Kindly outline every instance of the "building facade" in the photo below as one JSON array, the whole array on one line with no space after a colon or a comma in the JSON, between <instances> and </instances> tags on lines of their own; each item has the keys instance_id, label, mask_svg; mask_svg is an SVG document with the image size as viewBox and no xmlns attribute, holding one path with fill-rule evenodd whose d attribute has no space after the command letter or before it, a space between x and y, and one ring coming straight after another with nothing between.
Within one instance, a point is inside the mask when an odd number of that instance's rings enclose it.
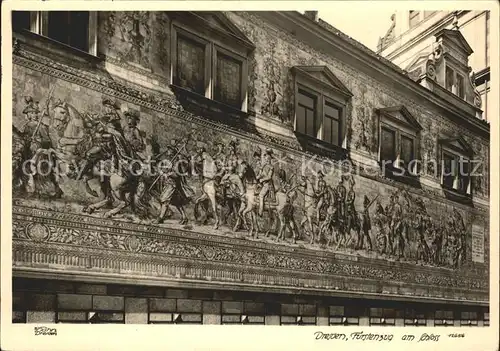
<instances>
[{"instance_id":1,"label":"building facade","mask_svg":"<svg viewBox=\"0 0 500 351\"><path fill-rule=\"evenodd\" d=\"M19 323L160 323L301 325L489 326L489 125L481 119L473 84L465 85L463 100L450 94L439 81L424 75L419 85L407 73L310 13L276 12L16 12L14 17L13 77L13 321ZM453 49L461 55L457 68L465 69L470 51L460 32L445 31L441 38L444 51ZM435 75L441 77L445 66L435 63Z\"/></svg>"},{"instance_id":2,"label":"building facade","mask_svg":"<svg viewBox=\"0 0 500 351\"><path fill-rule=\"evenodd\" d=\"M414 69L413 65L424 57L432 55L438 46L436 35L444 29L458 28L472 49L468 62L470 68L463 79L471 79L476 87L481 100L476 103L483 111L482 118L489 121L491 116L496 114L491 108L490 87L490 11L420 11L414 10L412 11L396 11L391 18L392 23L386 34L379 40L378 53L404 69L410 71ZM451 74L449 88L453 85Z\"/></svg>"}]
</instances>

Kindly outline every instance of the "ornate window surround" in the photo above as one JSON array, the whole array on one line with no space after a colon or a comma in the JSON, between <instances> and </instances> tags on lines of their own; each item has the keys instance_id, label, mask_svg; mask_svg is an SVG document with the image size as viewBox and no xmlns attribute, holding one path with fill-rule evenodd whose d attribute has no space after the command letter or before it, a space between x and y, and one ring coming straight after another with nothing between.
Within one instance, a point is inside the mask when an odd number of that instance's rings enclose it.
<instances>
[{"instance_id":1,"label":"ornate window surround","mask_svg":"<svg viewBox=\"0 0 500 351\"><path fill-rule=\"evenodd\" d=\"M419 177L418 161L420 161L420 132L423 128L407 109L403 105L384 108L376 109L379 118L378 125L379 146L378 149L378 161L381 168L385 167L385 175L398 180L412 180L414 183ZM393 164L385 164L382 159L382 129L387 129L395 133L396 159ZM413 164L409 172L401 166L401 137L403 136L413 140L413 157L417 162ZM402 118L395 117L394 113L399 114Z\"/></svg>"},{"instance_id":2,"label":"ornate window surround","mask_svg":"<svg viewBox=\"0 0 500 351\"><path fill-rule=\"evenodd\" d=\"M232 107L247 113L248 105L248 55L255 47L247 40L241 38L242 34L239 35L234 33L241 33L234 25L230 24L228 19L221 14L213 14L218 20L223 21L224 25L228 26L233 33L227 32L206 20L201 16L193 12L188 12L183 14L175 13L168 13L172 16L171 27L171 75L170 80L172 85L179 89L185 89L175 85L176 78L177 56L177 40L178 36L187 38L200 44L204 47L205 53L205 90L204 97L216 101L221 104L225 104L214 99L215 95L215 82L217 71L216 63L218 53L222 54L236 61L241 64L241 77L240 81L241 107Z\"/></svg>"},{"instance_id":3,"label":"ornate window surround","mask_svg":"<svg viewBox=\"0 0 500 351\"><path fill-rule=\"evenodd\" d=\"M350 100L353 95L333 73L325 66L295 66L290 69L294 77L294 92L295 96L294 109L294 131L297 136L308 140L308 142L319 144L322 148L339 149L347 149L347 106ZM298 100L299 90L303 90L316 97L315 119L321 122L317 132L318 134L316 138L305 135L297 130L297 122ZM340 126L339 130L341 142L337 145L329 143L323 140L324 138L322 125L325 117L324 112L326 102L340 110Z\"/></svg>"},{"instance_id":4,"label":"ornate window surround","mask_svg":"<svg viewBox=\"0 0 500 351\"><path fill-rule=\"evenodd\" d=\"M45 39L58 44L62 46L71 48L80 52L84 52L93 56L97 56L98 40L98 20L97 11L89 11L88 42L89 47L88 51L83 51L67 44L62 43L48 36L48 29L49 15L48 11L29 11L30 17L30 27L29 32L39 35Z\"/></svg>"}]
</instances>

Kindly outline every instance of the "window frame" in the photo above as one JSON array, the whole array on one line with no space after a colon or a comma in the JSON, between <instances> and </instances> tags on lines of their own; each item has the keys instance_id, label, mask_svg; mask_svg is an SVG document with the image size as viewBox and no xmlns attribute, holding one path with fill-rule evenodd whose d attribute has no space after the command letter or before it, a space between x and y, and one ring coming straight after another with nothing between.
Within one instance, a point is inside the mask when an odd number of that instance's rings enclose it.
<instances>
[{"instance_id":1,"label":"window frame","mask_svg":"<svg viewBox=\"0 0 500 351\"><path fill-rule=\"evenodd\" d=\"M454 325L454 314L453 310L438 310L434 311L434 326L447 327L453 327ZM444 315L447 312L451 312L452 316L453 317L447 317L443 316L443 318L437 318L436 315L439 312L443 312ZM439 323L435 323L438 321L439 321Z\"/></svg>"},{"instance_id":2,"label":"window frame","mask_svg":"<svg viewBox=\"0 0 500 351\"><path fill-rule=\"evenodd\" d=\"M472 177L470 176L471 166L471 161L472 157L453 148L449 146L445 143L441 143L441 179L440 183L442 188L452 191L464 196L471 197L472 195ZM455 170L456 174L454 177L453 184L451 187L445 184L444 165L444 159L446 154L447 154L453 157L453 160L458 167L458 170ZM460 187L460 177L459 170L464 159L469 165L469 169L468 182L465 192Z\"/></svg>"},{"instance_id":3,"label":"window frame","mask_svg":"<svg viewBox=\"0 0 500 351\"><path fill-rule=\"evenodd\" d=\"M425 311L420 310L413 308L405 308L404 315L404 326L415 326L413 327L426 326L427 324L427 317ZM423 318L418 317L423 315Z\"/></svg>"},{"instance_id":4,"label":"window frame","mask_svg":"<svg viewBox=\"0 0 500 351\"><path fill-rule=\"evenodd\" d=\"M359 321L361 313L355 313L355 309L351 310L350 306L342 305L330 305L329 308L329 326L359 326ZM332 312L332 308L342 308L342 314ZM341 321L339 322L332 321L332 319L339 319L340 317ZM357 320L354 323L353 320Z\"/></svg>"},{"instance_id":5,"label":"window frame","mask_svg":"<svg viewBox=\"0 0 500 351\"><path fill-rule=\"evenodd\" d=\"M88 50L86 51L59 41L49 36L48 33L49 11L28 11L30 15L30 28L26 30L32 33L38 35L59 45L73 49L96 57L98 48L98 18L97 11L86 11L89 13L88 36Z\"/></svg>"},{"instance_id":6,"label":"window frame","mask_svg":"<svg viewBox=\"0 0 500 351\"><path fill-rule=\"evenodd\" d=\"M375 307L371 307L368 309L369 315L369 325L372 326L381 326L385 327L386 326L391 327L395 326L396 322L396 320L398 317L398 310L397 308ZM372 310L374 310L375 309L381 309L382 311L381 316L372 316ZM393 311L395 315L391 316L388 316L388 311ZM373 319L380 319L380 322L374 322ZM391 320L391 322L387 322L387 319Z\"/></svg>"},{"instance_id":7,"label":"window frame","mask_svg":"<svg viewBox=\"0 0 500 351\"><path fill-rule=\"evenodd\" d=\"M293 67L292 72L294 75L294 104L293 131L298 134L314 140L331 147L343 149L347 149L347 132L346 128L347 110L348 105L351 95L343 91L339 88L324 82L313 76L308 72L303 71L300 67ZM305 134L297 129L297 118L299 90L303 90L309 94L316 97L315 120L315 125L320 125L316 130L316 137ZM324 130L325 112L325 106L327 103L339 110L339 140L337 144L334 144L325 140Z\"/></svg>"},{"instance_id":8,"label":"window frame","mask_svg":"<svg viewBox=\"0 0 500 351\"><path fill-rule=\"evenodd\" d=\"M464 326L475 327L479 326L479 313L476 311L461 311L460 314L460 326ZM468 313L469 314L474 313L476 314L475 318L466 318L464 317L464 313Z\"/></svg>"},{"instance_id":9,"label":"window frame","mask_svg":"<svg viewBox=\"0 0 500 351\"><path fill-rule=\"evenodd\" d=\"M409 10L408 18L409 22L409 27L410 29L413 28L418 25L421 21L421 15L422 11L418 10Z\"/></svg>"},{"instance_id":10,"label":"window frame","mask_svg":"<svg viewBox=\"0 0 500 351\"><path fill-rule=\"evenodd\" d=\"M177 84L176 75L178 63L177 46L177 42L179 35L187 38L204 46L205 54L205 67L204 76L205 92L202 96L223 105L246 113L248 109L248 57L244 49L238 50L216 37L208 34L197 31L181 22L174 19L171 23L171 49L170 72L170 78L171 84L181 89L188 90ZM220 53L239 63L241 68L240 88L240 96L241 106L235 106L215 99L215 91L217 75L217 54Z\"/></svg>"},{"instance_id":11,"label":"window frame","mask_svg":"<svg viewBox=\"0 0 500 351\"><path fill-rule=\"evenodd\" d=\"M383 111L379 112L378 147L378 161L381 168L385 168L390 174L396 174L404 177L417 178L419 173L418 165L420 161L420 129L413 126L406 122L401 121L387 113ZM395 159L393 163L389 164L383 162L382 157L382 133L383 129L392 131L395 135ZM402 166L402 142L401 142L403 136L413 141L413 148L412 150L414 163L412 165L411 169L408 169L408 165ZM401 172L405 172L402 175Z\"/></svg>"},{"instance_id":12,"label":"window frame","mask_svg":"<svg viewBox=\"0 0 500 351\"><path fill-rule=\"evenodd\" d=\"M466 100L466 89L465 78L463 74L459 73L459 69L449 62L446 62L445 67L444 88L461 99ZM451 87L448 87L448 70L452 71L452 77L453 81L452 82ZM461 84L459 86L459 77Z\"/></svg>"}]
</instances>

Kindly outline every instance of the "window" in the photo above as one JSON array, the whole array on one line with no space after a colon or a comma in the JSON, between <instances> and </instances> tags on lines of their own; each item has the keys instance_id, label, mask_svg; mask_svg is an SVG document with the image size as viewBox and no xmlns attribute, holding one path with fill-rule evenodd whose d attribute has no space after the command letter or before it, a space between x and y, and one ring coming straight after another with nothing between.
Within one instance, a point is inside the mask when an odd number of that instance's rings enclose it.
<instances>
[{"instance_id":1,"label":"window","mask_svg":"<svg viewBox=\"0 0 500 351\"><path fill-rule=\"evenodd\" d=\"M62 310L57 312L56 323L71 324L124 324L124 313L115 311L80 311Z\"/></svg>"},{"instance_id":2,"label":"window","mask_svg":"<svg viewBox=\"0 0 500 351\"><path fill-rule=\"evenodd\" d=\"M395 325L396 313L397 313L396 309L386 308L370 308L370 325L385 326L393 326Z\"/></svg>"},{"instance_id":3,"label":"window","mask_svg":"<svg viewBox=\"0 0 500 351\"><path fill-rule=\"evenodd\" d=\"M323 140L331 144L340 146L342 141L340 137L341 125L341 116L342 110L332 102L325 101L324 129L323 134Z\"/></svg>"},{"instance_id":4,"label":"window","mask_svg":"<svg viewBox=\"0 0 500 351\"><path fill-rule=\"evenodd\" d=\"M316 305L300 304L282 304L281 308L280 325L316 325Z\"/></svg>"},{"instance_id":5,"label":"window","mask_svg":"<svg viewBox=\"0 0 500 351\"><path fill-rule=\"evenodd\" d=\"M402 106L383 108L378 110L380 120L379 149L379 161L381 166L388 176L406 177L415 178L418 174L418 144L421 127L414 117L410 113L407 109Z\"/></svg>"},{"instance_id":6,"label":"window","mask_svg":"<svg viewBox=\"0 0 500 351\"><path fill-rule=\"evenodd\" d=\"M460 325L463 326L477 326L478 324L478 313L473 311L462 311L461 314L461 320Z\"/></svg>"},{"instance_id":7,"label":"window","mask_svg":"<svg viewBox=\"0 0 500 351\"><path fill-rule=\"evenodd\" d=\"M81 51L87 52L93 55L97 55L97 13L94 11L41 11L36 12L16 11L13 14L13 30L29 30L34 33L38 34Z\"/></svg>"},{"instance_id":8,"label":"window","mask_svg":"<svg viewBox=\"0 0 500 351\"><path fill-rule=\"evenodd\" d=\"M317 97L312 94L307 93L304 89L299 89L298 96L298 106L296 114L297 115L296 130L306 135L316 138L317 136L318 130L316 126L317 104Z\"/></svg>"},{"instance_id":9,"label":"window","mask_svg":"<svg viewBox=\"0 0 500 351\"><path fill-rule=\"evenodd\" d=\"M446 78L445 85L447 90L453 92L453 88L455 84L455 74L454 70L447 66L446 67L446 72L445 70Z\"/></svg>"},{"instance_id":10,"label":"window","mask_svg":"<svg viewBox=\"0 0 500 351\"><path fill-rule=\"evenodd\" d=\"M443 161L442 184L445 188L452 189L464 194L470 194L470 160L462 156L446 151L443 151Z\"/></svg>"},{"instance_id":11,"label":"window","mask_svg":"<svg viewBox=\"0 0 500 351\"><path fill-rule=\"evenodd\" d=\"M483 325L485 326L489 326L490 324L489 312L484 312L483 317Z\"/></svg>"},{"instance_id":12,"label":"window","mask_svg":"<svg viewBox=\"0 0 500 351\"><path fill-rule=\"evenodd\" d=\"M178 85L188 90L192 91L201 95L205 94L205 45L203 44L182 36L178 36L177 41L177 63L174 84Z\"/></svg>"},{"instance_id":13,"label":"window","mask_svg":"<svg viewBox=\"0 0 500 351\"><path fill-rule=\"evenodd\" d=\"M201 311L201 301L197 300L186 300L179 304L179 300L173 299L164 299L150 298L149 303L148 324L202 324L202 314L193 312L183 312L187 310L193 311L196 310Z\"/></svg>"},{"instance_id":14,"label":"window","mask_svg":"<svg viewBox=\"0 0 500 351\"><path fill-rule=\"evenodd\" d=\"M449 91L461 98L465 100L465 81L464 76L456 72L452 67L446 66L445 75L445 88Z\"/></svg>"},{"instance_id":15,"label":"window","mask_svg":"<svg viewBox=\"0 0 500 351\"><path fill-rule=\"evenodd\" d=\"M304 136L311 142L322 146L340 149L345 148L345 124L347 105L349 100L352 95L349 91L326 66L296 66L291 69L295 79L295 109L294 130L296 134L300 138Z\"/></svg>"},{"instance_id":16,"label":"window","mask_svg":"<svg viewBox=\"0 0 500 351\"><path fill-rule=\"evenodd\" d=\"M214 99L234 107L241 107L241 102L242 66L242 62L237 60L230 56L217 51L216 72L215 80Z\"/></svg>"},{"instance_id":17,"label":"window","mask_svg":"<svg viewBox=\"0 0 500 351\"><path fill-rule=\"evenodd\" d=\"M395 162L397 158L396 153L397 155L396 146L396 131L390 129L386 127L382 127L381 138L381 159L384 161L388 161L391 165Z\"/></svg>"},{"instance_id":18,"label":"window","mask_svg":"<svg viewBox=\"0 0 500 351\"><path fill-rule=\"evenodd\" d=\"M246 112L247 106L247 61L246 57L248 47L238 48L233 47L240 41L234 41L234 36L229 40L225 38L220 38L216 32L222 29L207 30L201 33L188 29L189 25L185 25L181 22L175 21L172 31L172 49L173 53L172 68L172 79L173 85L196 94L215 101L232 108ZM195 20L201 20L197 16Z\"/></svg>"},{"instance_id":19,"label":"window","mask_svg":"<svg viewBox=\"0 0 500 351\"><path fill-rule=\"evenodd\" d=\"M329 325L341 325L345 326L352 325L359 325L359 317L362 313L355 308L348 306L329 306Z\"/></svg>"},{"instance_id":20,"label":"window","mask_svg":"<svg viewBox=\"0 0 500 351\"><path fill-rule=\"evenodd\" d=\"M465 94L464 77L458 73L456 74L457 96L463 99L465 98Z\"/></svg>"},{"instance_id":21,"label":"window","mask_svg":"<svg viewBox=\"0 0 500 351\"><path fill-rule=\"evenodd\" d=\"M409 24L410 28L411 28L417 25L420 21L420 11L410 10L409 13Z\"/></svg>"},{"instance_id":22,"label":"window","mask_svg":"<svg viewBox=\"0 0 500 351\"><path fill-rule=\"evenodd\" d=\"M428 18L429 17L438 11L424 11L424 19Z\"/></svg>"},{"instance_id":23,"label":"window","mask_svg":"<svg viewBox=\"0 0 500 351\"><path fill-rule=\"evenodd\" d=\"M426 326L426 320L425 313L420 311L415 310L415 309L408 308L406 309L405 310L405 316L404 325L407 326Z\"/></svg>"},{"instance_id":24,"label":"window","mask_svg":"<svg viewBox=\"0 0 500 351\"><path fill-rule=\"evenodd\" d=\"M434 325L437 326L453 326L454 324L454 318L453 311L449 311L437 310L439 311L435 311Z\"/></svg>"},{"instance_id":25,"label":"window","mask_svg":"<svg viewBox=\"0 0 500 351\"><path fill-rule=\"evenodd\" d=\"M222 301L222 324L248 324L263 325L265 321L265 307L264 303L252 302L228 301Z\"/></svg>"}]
</instances>

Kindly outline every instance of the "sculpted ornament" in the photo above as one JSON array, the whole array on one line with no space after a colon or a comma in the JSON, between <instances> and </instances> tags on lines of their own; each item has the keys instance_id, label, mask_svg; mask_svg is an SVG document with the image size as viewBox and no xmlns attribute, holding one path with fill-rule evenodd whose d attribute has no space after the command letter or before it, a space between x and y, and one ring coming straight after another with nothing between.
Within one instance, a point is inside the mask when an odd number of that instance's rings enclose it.
<instances>
[{"instance_id":1,"label":"sculpted ornament","mask_svg":"<svg viewBox=\"0 0 500 351\"><path fill-rule=\"evenodd\" d=\"M21 146L13 148L14 175L24 174L18 170L27 160L37 171L40 159L57 161L57 167L48 167L42 177L19 177L18 195L22 198L32 197L35 202L45 204L48 183L53 196L94 217L119 218L134 222L169 227L173 226L215 235L245 236L251 240L273 240L290 245L300 245L335 252L344 252L381 257L385 259L415 262L423 265L459 268L465 261L451 259L444 249L448 242L463 247L460 237L452 236L446 240L439 235L452 224L436 220L416 196L400 191L387 195L359 197L353 175L333 179L318 171L301 176L298 162L281 162L282 155L272 148L255 146L242 139L222 137L220 133L208 133L201 130L172 135L155 145L156 135L149 135L141 129L142 116L139 110L131 107L124 109L118 101L108 97L102 98L100 110L81 113L72 105L55 97L49 92L43 108L31 98L26 98L24 112L29 126L16 133L15 141ZM50 233L52 241L145 252L153 252L203 258L236 257L237 251L214 251L205 253L198 248L181 243L150 242L138 236L118 235L58 228ZM37 240L46 240L45 232L39 228L33 234ZM275 264L296 265L290 262L282 263L283 257L269 257ZM83 206L74 202L75 193L80 196ZM64 166L70 170L64 175L58 167ZM49 206L64 206L52 200ZM56 134L45 133L50 128Z\"/></svg>"}]
</instances>

